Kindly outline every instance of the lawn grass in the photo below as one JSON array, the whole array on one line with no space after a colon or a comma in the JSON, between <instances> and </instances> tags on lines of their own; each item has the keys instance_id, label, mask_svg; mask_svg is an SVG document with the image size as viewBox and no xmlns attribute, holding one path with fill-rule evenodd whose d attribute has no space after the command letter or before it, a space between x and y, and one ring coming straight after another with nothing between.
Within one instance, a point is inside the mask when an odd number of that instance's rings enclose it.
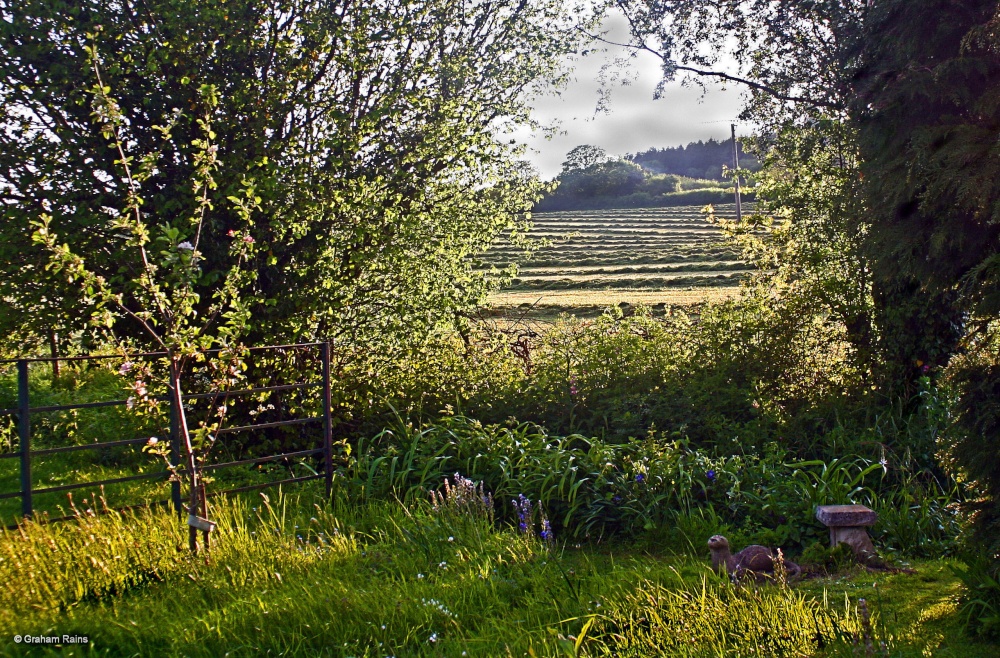
<instances>
[{"instance_id":1,"label":"lawn grass","mask_svg":"<svg viewBox=\"0 0 1000 658\"><path fill-rule=\"evenodd\" d=\"M651 541L582 545L549 542L494 523L486 514L416 501L355 504L342 497L323 503L316 488L304 487L289 495L246 496L219 503L212 514L221 523L210 558L191 558L183 549L182 526L174 515L158 510L106 515L46 526L31 524L0 536L0 636L70 634L88 636L88 646L33 647L5 642L1 655L123 655L210 656L302 655L345 656L769 655L773 656L852 655L851 634L858 632L857 599L865 596L873 612L877 639L885 640L892 656L995 656L1000 648L974 642L962 635L955 600L959 585L946 562L915 562L916 575L855 573L783 587L768 585L738 589L711 573L704 552Z\"/></svg>"}]
</instances>

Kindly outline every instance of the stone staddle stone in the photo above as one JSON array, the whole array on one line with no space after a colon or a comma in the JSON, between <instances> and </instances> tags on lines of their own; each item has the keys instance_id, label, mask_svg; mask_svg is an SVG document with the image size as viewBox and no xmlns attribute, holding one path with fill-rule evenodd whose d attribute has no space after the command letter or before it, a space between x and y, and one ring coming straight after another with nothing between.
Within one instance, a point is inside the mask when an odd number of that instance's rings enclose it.
<instances>
[{"instance_id":1,"label":"stone staddle stone","mask_svg":"<svg viewBox=\"0 0 1000 658\"><path fill-rule=\"evenodd\" d=\"M876 552L865 527L873 525L877 519L877 514L871 509L861 505L829 505L816 507L816 518L830 529L830 547L835 547L840 543L847 543L859 559L865 561L875 556Z\"/></svg>"}]
</instances>

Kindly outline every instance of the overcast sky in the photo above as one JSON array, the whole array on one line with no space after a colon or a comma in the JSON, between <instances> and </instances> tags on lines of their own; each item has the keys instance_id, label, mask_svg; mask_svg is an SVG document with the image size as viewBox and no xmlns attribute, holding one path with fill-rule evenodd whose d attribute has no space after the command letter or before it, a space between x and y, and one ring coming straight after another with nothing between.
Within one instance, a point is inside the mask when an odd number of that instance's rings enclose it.
<instances>
[{"instance_id":1,"label":"overcast sky","mask_svg":"<svg viewBox=\"0 0 1000 658\"><path fill-rule=\"evenodd\" d=\"M662 148L710 138L727 139L730 133L729 123L738 115L741 103L739 89L710 85L705 95L699 87L683 87L678 83L670 84L659 99L653 100L655 88L660 78L659 59L648 53L642 53L630 63L634 80L628 87L612 83L608 112L597 113L600 85L599 76L602 65L623 53L623 49L608 47L608 52L593 54L575 63L573 79L560 96L548 95L535 99L536 118L544 124L558 125L561 133L549 140L540 131L533 133L526 129L514 134L514 138L528 146L526 157L539 171L544 179L550 179L559 173L567 152L577 145L588 144L599 146L612 155L633 153L653 147ZM623 22L605 24L612 29L612 36L624 37L621 31L614 28L624 26Z\"/></svg>"}]
</instances>

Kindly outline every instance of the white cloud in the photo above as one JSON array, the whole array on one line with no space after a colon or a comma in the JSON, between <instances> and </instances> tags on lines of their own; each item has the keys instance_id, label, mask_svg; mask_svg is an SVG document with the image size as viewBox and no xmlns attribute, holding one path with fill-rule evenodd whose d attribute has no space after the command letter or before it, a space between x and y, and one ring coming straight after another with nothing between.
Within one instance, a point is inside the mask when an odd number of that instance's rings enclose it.
<instances>
[{"instance_id":1,"label":"white cloud","mask_svg":"<svg viewBox=\"0 0 1000 658\"><path fill-rule=\"evenodd\" d=\"M567 151L580 144L596 145L613 155L678 145L711 138L728 139L730 132L729 124L736 119L742 105L740 90L711 84L704 93L699 87L684 87L678 82L667 85L659 99L654 100L655 89L661 77L660 60L650 53L640 53L629 62L631 83L626 86L612 83L607 112L597 112L600 96L600 70L604 64L628 52L608 45L607 52L588 55L575 63L573 79L561 93L540 96L532 102L536 117L544 126L558 122L560 133L548 140L542 131L518 130L511 137L528 146L527 159L538 168L543 178L549 179L558 174ZM624 21L612 19L606 24L613 38L623 39Z\"/></svg>"}]
</instances>

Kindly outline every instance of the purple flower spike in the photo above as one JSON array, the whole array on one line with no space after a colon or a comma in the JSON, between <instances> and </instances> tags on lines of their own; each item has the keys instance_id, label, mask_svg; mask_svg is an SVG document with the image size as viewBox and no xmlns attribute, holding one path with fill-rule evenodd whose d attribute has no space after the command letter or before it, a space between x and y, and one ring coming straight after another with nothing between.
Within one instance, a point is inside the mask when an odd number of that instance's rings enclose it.
<instances>
[{"instance_id":1,"label":"purple flower spike","mask_svg":"<svg viewBox=\"0 0 1000 658\"><path fill-rule=\"evenodd\" d=\"M554 534L553 534L549 520L543 516L542 521L542 529L540 533L541 540L549 541L554 540Z\"/></svg>"},{"instance_id":2,"label":"purple flower spike","mask_svg":"<svg viewBox=\"0 0 1000 658\"><path fill-rule=\"evenodd\" d=\"M707 471L706 476L709 481L715 481L716 477L716 473L714 470L711 470Z\"/></svg>"},{"instance_id":3,"label":"purple flower spike","mask_svg":"<svg viewBox=\"0 0 1000 658\"><path fill-rule=\"evenodd\" d=\"M645 475L640 473L635 476L635 481L640 483L644 481L645 479Z\"/></svg>"},{"instance_id":4,"label":"purple flower spike","mask_svg":"<svg viewBox=\"0 0 1000 658\"><path fill-rule=\"evenodd\" d=\"M512 503L518 516L519 522L519 528L522 533L531 534L532 508L532 504L529 498L520 493L517 499L512 500Z\"/></svg>"}]
</instances>

